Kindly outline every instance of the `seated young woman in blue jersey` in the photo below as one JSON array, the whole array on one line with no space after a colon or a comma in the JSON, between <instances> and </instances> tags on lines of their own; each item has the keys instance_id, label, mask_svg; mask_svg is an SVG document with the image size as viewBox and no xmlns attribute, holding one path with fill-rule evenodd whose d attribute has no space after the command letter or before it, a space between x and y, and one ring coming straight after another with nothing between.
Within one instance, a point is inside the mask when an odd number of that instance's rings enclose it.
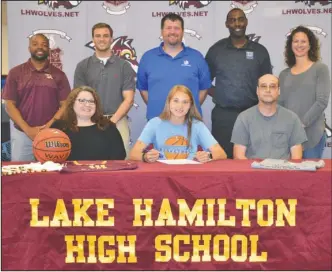
<instances>
[{"instance_id":1,"label":"seated young woman in blue jersey","mask_svg":"<svg viewBox=\"0 0 332 272\"><path fill-rule=\"evenodd\" d=\"M212 160L227 159L226 154L205 125L196 107L191 91L186 87L182 85L175 85L170 91L163 111L160 116L152 119L147 123L130 153L130 160L140 160L146 162L154 162L160 159L185 159L196 160L200 162L207 162ZM153 149L147 151L146 148L153 143ZM203 151L198 151L198 146L202 147Z\"/></svg>"},{"instance_id":2,"label":"seated young woman in blue jersey","mask_svg":"<svg viewBox=\"0 0 332 272\"><path fill-rule=\"evenodd\" d=\"M126 154L122 138L115 124L113 123L107 118L103 116L100 100L95 90L86 86L81 86L71 91L66 100L64 114L60 120L56 120L51 127L59 129L66 133L70 139L72 146L71 153L67 160L125 160Z\"/></svg>"}]
</instances>

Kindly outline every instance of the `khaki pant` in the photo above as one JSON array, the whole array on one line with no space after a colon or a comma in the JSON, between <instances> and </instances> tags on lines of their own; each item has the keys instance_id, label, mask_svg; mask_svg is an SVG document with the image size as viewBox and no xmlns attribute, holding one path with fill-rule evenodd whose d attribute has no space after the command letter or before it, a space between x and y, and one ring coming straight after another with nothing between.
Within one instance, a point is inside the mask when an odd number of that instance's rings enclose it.
<instances>
[{"instance_id":1,"label":"khaki pant","mask_svg":"<svg viewBox=\"0 0 332 272\"><path fill-rule=\"evenodd\" d=\"M128 158L130 149L129 150L130 134L128 122L128 118L129 117L125 116L117 122L116 126L120 133L123 141L126 153L126 158Z\"/></svg>"}]
</instances>

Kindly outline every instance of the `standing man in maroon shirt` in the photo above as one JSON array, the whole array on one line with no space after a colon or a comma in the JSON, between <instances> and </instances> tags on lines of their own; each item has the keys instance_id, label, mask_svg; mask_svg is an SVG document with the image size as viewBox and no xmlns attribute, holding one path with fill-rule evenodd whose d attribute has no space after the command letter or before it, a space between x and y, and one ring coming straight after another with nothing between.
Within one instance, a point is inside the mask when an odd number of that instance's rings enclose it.
<instances>
[{"instance_id":1,"label":"standing man in maroon shirt","mask_svg":"<svg viewBox=\"0 0 332 272\"><path fill-rule=\"evenodd\" d=\"M63 72L49 63L48 57L50 48L48 38L42 34L36 34L29 39L29 50L31 54L31 58L26 62L15 67L10 70L7 78L2 97L5 101L6 111L14 124L11 128L11 137L12 161L35 161L32 150L32 141L40 130L45 128L49 128L55 119L59 119L64 111L63 104L67 97L70 91L69 81Z\"/></svg>"}]
</instances>

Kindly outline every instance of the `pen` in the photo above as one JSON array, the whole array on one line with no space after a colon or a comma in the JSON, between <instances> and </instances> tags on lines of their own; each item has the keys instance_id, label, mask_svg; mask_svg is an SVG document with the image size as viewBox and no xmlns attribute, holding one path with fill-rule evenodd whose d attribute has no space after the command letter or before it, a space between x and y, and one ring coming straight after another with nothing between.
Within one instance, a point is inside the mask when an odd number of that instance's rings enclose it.
<instances>
[{"instance_id":1,"label":"pen","mask_svg":"<svg viewBox=\"0 0 332 272\"><path fill-rule=\"evenodd\" d=\"M148 148L150 147L148 146L146 147L142 150L143 155L144 154L145 154L150 150L152 150ZM159 151L158 150L159 154L159 159L160 159L164 158L163 154Z\"/></svg>"}]
</instances>

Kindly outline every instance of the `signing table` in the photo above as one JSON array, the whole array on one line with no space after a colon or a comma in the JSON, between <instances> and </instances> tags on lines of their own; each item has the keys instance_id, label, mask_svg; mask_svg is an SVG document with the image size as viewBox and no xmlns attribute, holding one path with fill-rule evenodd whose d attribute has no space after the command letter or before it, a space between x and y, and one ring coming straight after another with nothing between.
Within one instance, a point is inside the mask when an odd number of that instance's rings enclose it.
<instances>
[{"instance_id":1,"label":"signing table","mask_svg":"<svg viewBox=\"0 0 332 272\"><path fill-rule=\"evenodd\" d=\"M239 161L227 160L198 165L174 165L138 163L138 168L134 170L117 171L62 173L56 172L20 174L2 177L2 269L9 270L250 270L331 270L331 160L325 160L325 167L315 172L251 169L251 161Z\"/></svg>"}]
</instances>

